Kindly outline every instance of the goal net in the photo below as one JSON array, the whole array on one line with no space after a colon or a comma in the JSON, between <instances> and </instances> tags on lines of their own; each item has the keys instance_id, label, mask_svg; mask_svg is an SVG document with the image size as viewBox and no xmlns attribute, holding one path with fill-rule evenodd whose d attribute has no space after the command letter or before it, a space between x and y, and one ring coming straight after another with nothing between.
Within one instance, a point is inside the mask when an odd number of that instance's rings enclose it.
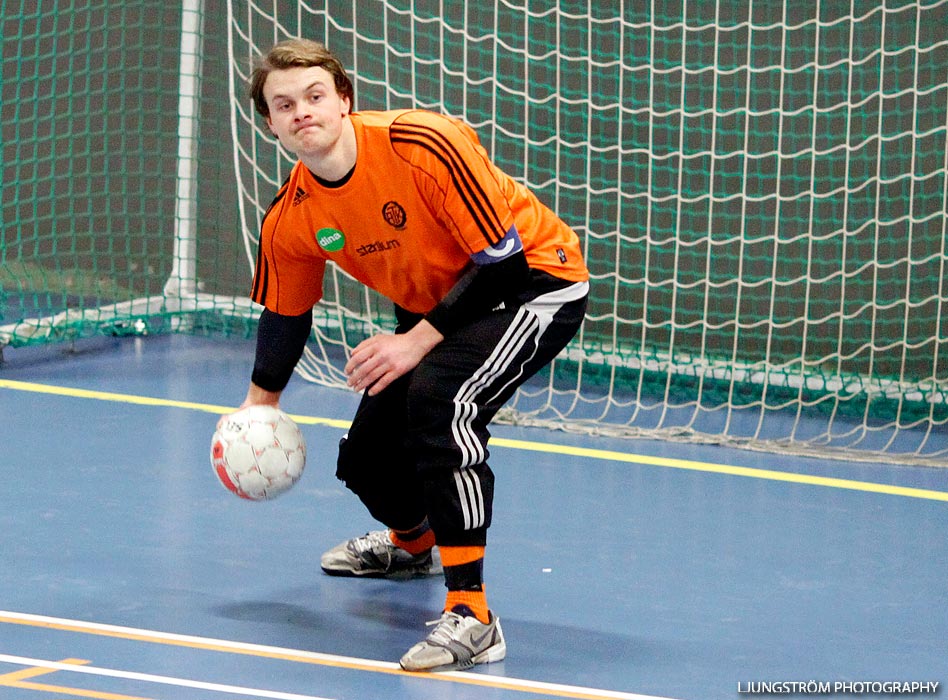
<instances>
[{"instance_id":1,"label":"goal net","mask_svg":"<svg viewBox=\"0 0 948 700\"><path fill-rule=\"evenodd\" d=\"M253 113L244 88L253 60L278 40L299 35L324 41L352 71L357 109L418 107L442 111L469 121L498 165L529 186L581 235L592 276L591 304L582 332L549 369L519 392L503 416L510 421L602 433L730 443L759 449L948 465L948 243L948 0L868 2L538 2L448 3L431 0L357 0L347 3L229 0L225 11L139 0L114 6L37 10L43 3L4 4L4 236L0 344L20 344L98 332L212 331L252 333L255 311L246 300L260 217L293 163ZM390 305L332 267L300 375L323 384L341 384L341 359L366 334L392 326ZM70 110L68 134L44 101Z\"/></svg>"}]
</instances>

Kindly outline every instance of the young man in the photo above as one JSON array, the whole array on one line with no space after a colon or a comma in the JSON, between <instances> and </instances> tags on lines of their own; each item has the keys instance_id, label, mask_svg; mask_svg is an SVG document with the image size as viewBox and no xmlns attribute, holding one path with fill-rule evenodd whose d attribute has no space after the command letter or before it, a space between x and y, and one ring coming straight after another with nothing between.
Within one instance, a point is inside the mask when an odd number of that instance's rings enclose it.
<instances>
[{"instance_id":1,"label":"young man","mask_svg":"<svg viewBox=\"0 0 948 700\"><path fill-rule=\"evenodd\" d=\"M353 87L342 65L321 43L294 39L277 45L255 67L250 88L255 107L284 147L300 158L264 216L251 298L262 305L254 370L244 404L277 404L311 332L312 308L321 298L324 269L329 260L394 302L398 330L366 339L355 347L345 368L350 387L364 393L350 430L340 443L336 474L386 528L343 543L322 555L321 566L330 575L398 577L432 572L432 547L439 546L447 592L443 615L432 633L401 657L402 668L421 671L459 669L504 658L507 649L498 618L488 609L482 573L487 531L491 523L494 476L488 465L488 423L521 383L551 361L578 331L585 311L589 280L577 235L525 188L493 166L471 127L453 119L422 110L352 112Z\"/></svg>"}]
</instances>

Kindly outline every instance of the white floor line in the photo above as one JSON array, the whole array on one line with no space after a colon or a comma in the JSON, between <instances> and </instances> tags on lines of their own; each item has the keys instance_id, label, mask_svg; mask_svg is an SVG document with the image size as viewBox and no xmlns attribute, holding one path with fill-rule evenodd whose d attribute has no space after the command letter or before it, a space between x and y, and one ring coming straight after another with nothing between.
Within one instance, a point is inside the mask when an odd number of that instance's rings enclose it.
<instances>
[{"instance_id":1,"label":"white floor line","mask_svg":"<svg viewBox=\"0 0 948 700\"><path fill-rule=\"evenodd\" d=\"M397 663L342 656L220 639L187 635L25 613L0 610L0 625L5 621L40 627L49 627L72 632L117 636L142 641L195 647L213 651L241 653L279 659L306 661L310 663L343 666L367 672L401 672ZM443 680L450 679L525 692L547 692L551 694L599 700L676 700L671 698L522 679L480 673L460 672L443 672L419 677ZM243 689L243 694L290 700L327 700L322 698L288 694L264 694L268 691ZM43 662L34 665L78 672L91 672L89 667L79 667L53 662ZM0 662L19 663L8 659L20 658L0 655ZM179 684L197 682L177 679ZM111 674L125 673L111 670ZM225 692L239 692L231 689Z\"/></svg>"},{"instance_id":2,"label":"white floor line","mask_svg":"<svg viewBox=\"0 0 948 700\"><path fill-rule=\"evenodd\" d=\"M254 689L231 685L206 682L160 675L148 674L90 666L83 666L40 659L0 654L0 662L35 668L43 668L89 675L118 678L156 684L167 685L276 700L332 700L327 698L268 690Z\"/></svg>"}]
</instances>

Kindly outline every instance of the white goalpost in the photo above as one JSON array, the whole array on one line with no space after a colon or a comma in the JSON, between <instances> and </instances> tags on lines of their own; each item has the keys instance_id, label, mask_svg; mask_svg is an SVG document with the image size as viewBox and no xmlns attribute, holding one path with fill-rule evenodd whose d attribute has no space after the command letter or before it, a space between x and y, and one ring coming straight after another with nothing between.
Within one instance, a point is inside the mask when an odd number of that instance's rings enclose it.
<instances>
[{"instance_id":1,"label":"white goalpost","mask_svg":"<svg viewBox=\"0 0 948 700\"><path fill-rule=\"evenodd\" d=\"M160 294L115 301L92 307L80 305L50 314L23 318L0 326L0 351L4 345L75 340L91 333L105 333L115 335L144 335L148 333L148 319L166 316L173 331L188 331L192 314L201 311L256 318L261 308L245 298L202 292L198 276L198 257L197 242L199 233L197 176L200 153L199 125L204 23L204 0L183 0L180 11L179 45L177 52L177 128L172 137L176 146L176 171L173 226L173 248L170 271Z\"/></svg>"}]
</instances>

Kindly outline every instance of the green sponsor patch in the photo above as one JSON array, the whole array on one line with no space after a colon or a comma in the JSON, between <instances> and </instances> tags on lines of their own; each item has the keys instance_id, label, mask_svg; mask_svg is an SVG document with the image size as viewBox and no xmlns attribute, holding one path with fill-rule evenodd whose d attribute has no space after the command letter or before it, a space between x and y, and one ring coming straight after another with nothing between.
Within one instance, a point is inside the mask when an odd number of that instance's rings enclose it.
<instances>
[{"instance_id":1,"label":"green sponsor patch","mask_svg":"<svg viewBox=\"0 0 948 700\"><path fill-rule=\"evenodd\" d=\"M321 248L328 252L336 252L342 249L345 244L345 238L343 233L337 229L329 228L322 228L316 232L316 239Z\"/></svg>"}]
</instances>

